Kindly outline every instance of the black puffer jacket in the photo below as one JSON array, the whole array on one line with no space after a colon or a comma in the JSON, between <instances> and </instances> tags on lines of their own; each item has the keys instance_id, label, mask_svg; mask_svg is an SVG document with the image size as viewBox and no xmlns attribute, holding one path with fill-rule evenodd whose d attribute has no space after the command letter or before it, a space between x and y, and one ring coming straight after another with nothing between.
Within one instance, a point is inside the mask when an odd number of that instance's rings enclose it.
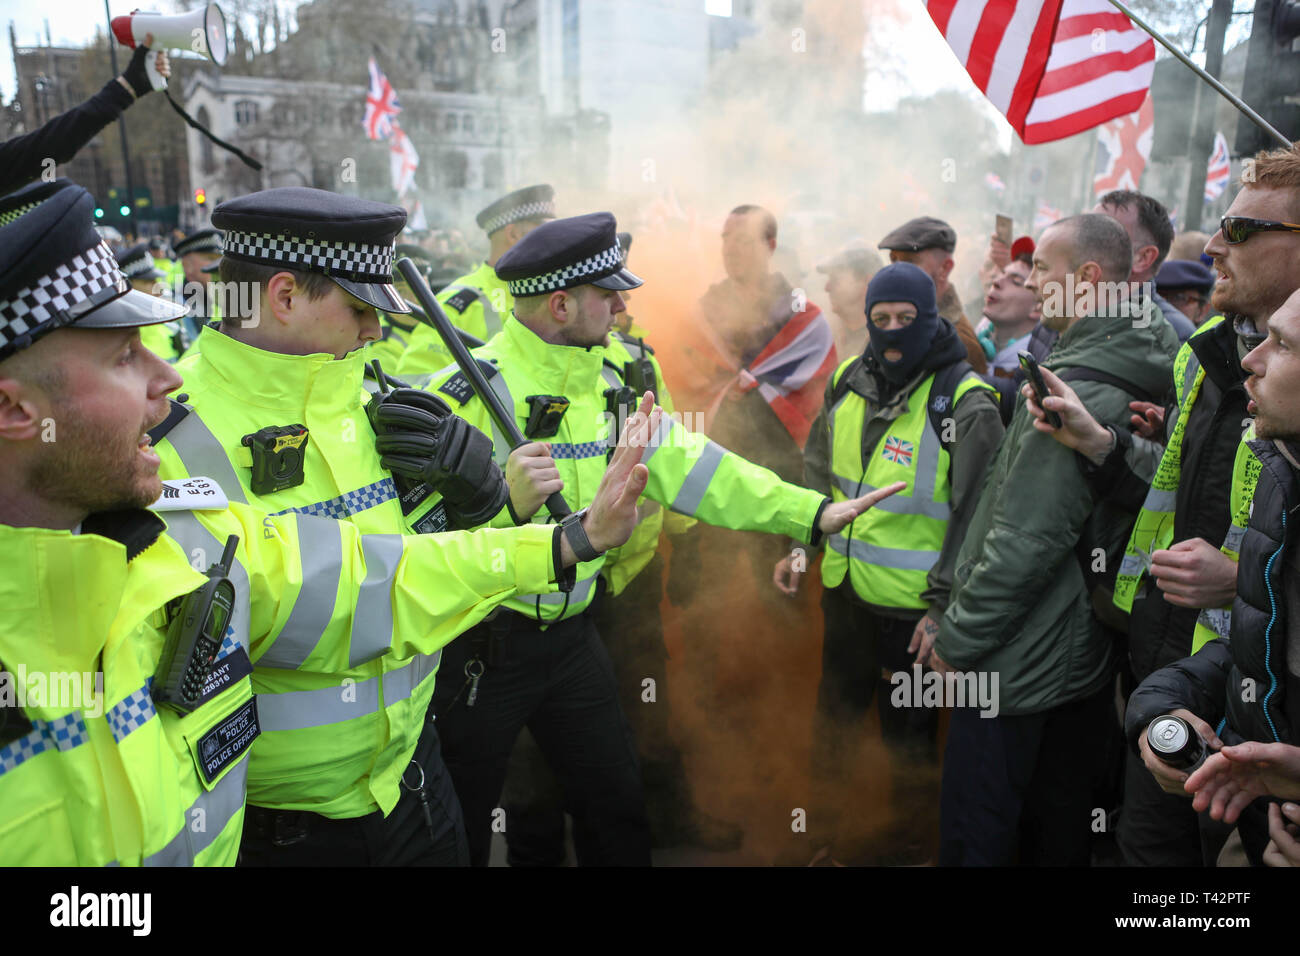
<instances>
[{"instance_id":1,"label":"black puffer jacket","mask_svg":"<svg viewBox=\"0 0 1300 956\"><path fill-rule=\"evenodd\" d=\"M1300 737L1300 679L1287 668L1287 607L1282 574L1297 538L1293 525L1300 519L1300 475L1273 441L1251 441L1250 446L1263 464L1256 486L1250 523L1241 544L1238 568L1238 594L1233 607L1230 642L1216 639L1198 653L1152 673L1130 697L1125 722L1129 742L1136 750L1138 737L1155 716L1183 707L1213 724L1226 745L1251 740L1294 744ZM1243 841L1251 860L1258 863L1267 838L1266 799L1254 802L1238 823ZM1292 457L1300 461L1300 446L1286 446Z\"/></svg>"}]
</instances>

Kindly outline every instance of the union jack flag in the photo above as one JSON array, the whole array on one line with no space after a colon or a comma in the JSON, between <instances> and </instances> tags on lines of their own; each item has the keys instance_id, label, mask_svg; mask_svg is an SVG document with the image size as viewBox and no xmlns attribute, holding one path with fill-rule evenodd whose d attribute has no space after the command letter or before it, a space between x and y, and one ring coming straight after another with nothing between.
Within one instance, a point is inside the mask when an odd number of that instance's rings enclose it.
<instances>
[{"instance_id":1,"label":"union jack flag","mask_svg":"<svg viewBox=\"0 0 1300 956\"><path fill-rule=\"evenodd\" d=\"M902 440L895 436L887 436L881 456L892 462L905 466L910 466L914 452L914 443Z\"/></svg>"},{"instance_id":2,"label":"union jack flag","mask_svg":"<svg viewBox=\"0 0 1300 956\"><path fill-rule=\"evenodd\" d=\"M368 63L370 82L367 94L363 124L367 137L372 140L385 139L391 135L394 119L401 110L395 91L372 57Z\"/></svg>"},{"instance_id":3,"label":"union jack flag","mask_svg":"<svg viewBox=\"0 0 1300 956\"><path fill-rule=\"evenodd\" d=\"M1204 196L1205 202L1211 202L1218 198L1227 188L1230 178L1230 162L1228 148L1224 135L1220 132L1216 132L1213 151L1208 163Z\"/></svg>"}]
</instances>

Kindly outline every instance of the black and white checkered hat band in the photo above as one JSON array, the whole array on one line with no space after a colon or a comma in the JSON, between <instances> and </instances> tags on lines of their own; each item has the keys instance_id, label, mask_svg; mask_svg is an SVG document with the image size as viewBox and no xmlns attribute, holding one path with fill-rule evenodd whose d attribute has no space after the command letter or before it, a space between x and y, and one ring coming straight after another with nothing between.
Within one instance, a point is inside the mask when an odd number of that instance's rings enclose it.
<instances>
[{"instance_id":1,"label":"black and white checkered hat band","mask_svg":"<svg viewBox=\"0 0 1300 956\"><path fill-rule=\"evenodd\" d=\"M41 277L6 300L0 300L0 354L16 340L49 324L51 329L67 323L66 311L110 288L123 295L131 289L107 244L102 241L59 266L53 273Z\"/></svg>"},{"instance_id":2,"label":"black and white checkered hat band","mask_svg":"<svg viewBox=\"0 0 1300 956\"><path fill-rule=\"evenodd\" d=\"M483 228L486 233L490 234L512 223L527 220L556 217L554 201L536 201L522 204L497 215L484 223Z\"/></svg>"},{"instance_id":3,"label":"black and white checkered hat band","mask_svg":"<svg viewBox=\"0 0 1300 956\"><path fill-rule=\"evenodd\" d=\"M546 294L551 292L584 284L611 275L622 267L623 257L620 246L616 242L613 246L594 256L544 275L508 281L509 292L515 297Z\"/></svg>"},{"instance_id":4,"label":"black and white checkered hat band","mask_svg":"<svg viewBox=\"0 0 1300 956\"><path fill-rule=\"evenodd\" d=\"M221 254L223 251L221 235L210 235L196 240L191 243L182 242L176 250L178 255L184 255L192 253L214 253Z\"/></svg>"},{"instance_id":5,"label":"black and white checkered hat band","mask_svg":"<svg viewBox=\"0 0 1300 956\"><path fill-rule=\"evenodd\" d=\"M394 245L374 245L362 243L335 243L302 239L288 235L254 234L228 230L224 239L224 254L236 257L243 257L270 264L278 263L313 271L324 271L331 275L363 282L391 282Z\"/></svg>"},{"instance_id":6,"label":"black and white checkered hat band","mask_svg":"<svg viewBox=\"0 0 1300 956\"><path fill-rule=\"evenodd\" d=\"M129 260L120 264L119 267L128 279L138 277L155 269L154 261L146 252L137 257Z\"/></svg>"}]
</instances>

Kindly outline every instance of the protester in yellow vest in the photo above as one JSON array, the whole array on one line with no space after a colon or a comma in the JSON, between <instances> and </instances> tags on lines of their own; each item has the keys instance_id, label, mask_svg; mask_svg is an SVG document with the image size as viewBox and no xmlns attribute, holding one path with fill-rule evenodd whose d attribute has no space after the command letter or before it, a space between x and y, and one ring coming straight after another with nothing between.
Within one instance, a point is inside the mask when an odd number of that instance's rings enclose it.
<instances>
[{"instance_id":1,"label":"protester in yellow vest","mask_svg":"<svg viewBox=\"0 0 1300 956\"><path fill-rule=\"evenodd\" d=\"M453 325L485 342L502 330L503 323L514 307L514 301L505 281L496 276L495 266L499 259L533 229L555 216L554 190L550 185L543 184L520 189L506 195L479 212L475 220L488 236L489 252L486 260L471 272L451 282L437 294ZM407 377L439 371L451 364L451 358L434 329L419 326L412 334L402 362L396 370L399 376Z\"/></svg>"},{"instance_id":2,"label":"protester in yellow vest","mask_svg":"<svg viewBox=\"0 0 1300 956\"><path fill-rule=\"evenodd\" d=\"M1300 195L1300 148L1263 151L1251 159L1251 178L1243 182L1221 225L1204 245L1218 276L1210 303L1219 314L1200 326L1180 349L1172 371L1177 403L1165 417L1167 443L1154 474L1125 466L1126 434L1114 436L1086 418L1078 426L1081 454L1095 456L1106 487L1093 487L1138 513L1116 580L1113 605L1129 615L1129 688L1161 668L1204 648L1214 635L1228 634L1231 605L1237 590L1237 546L1245 527L1260 461L1246 445L1251 420L1241 359L1264 340L1264 325L1300 284L1300 239L1272 225L1291 221ZM1125 773L1125 804L1116 836L1129 865L1203 865L1203 829L1182 793L1165 793L1134 750L1129 750ZM1134 497L1123 489L1143 484Z\"/></svg>"},{"instance_id":3,"label":"protester in yellow vest","mask_svg":"<svg viewBox=\"0 0 1300 956\"><path fill-rule=\"evenodd\" d=\"M846 795L836 789L851 781L865 717L875 695L895 781L892 802L908 814L891 839L917 863L925 859L930 835L937 826L936 735L938 708L912 709L910 692L901 708L893 699L898 681L883 677L886 672L918 682L949 599L957 554L978 497L985 470L1003 434L996 391L971 370L961 338L937 312L933 280L915 265L899 262L880 269L868 284L865 302L869 340L865 352L843 363L833 376L805 450L805 485L841 500L902 480L907 487L827 540L821 569L825 629L813 748L813 772L819 802L809 822L813 851L833 841ZM777 587L793 597L810 559L799 549L779 562L773 575ZM841 844L834 853L862 856Z\"/></svg>"}]
</instances>

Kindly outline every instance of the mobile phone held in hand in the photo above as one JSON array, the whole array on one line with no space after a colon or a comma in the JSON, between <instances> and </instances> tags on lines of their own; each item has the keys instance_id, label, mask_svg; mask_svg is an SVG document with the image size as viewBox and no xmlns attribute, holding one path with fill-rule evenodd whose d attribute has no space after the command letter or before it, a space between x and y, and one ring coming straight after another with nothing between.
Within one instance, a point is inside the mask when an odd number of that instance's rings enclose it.
<instances>
[{"instance_id":1,"label":"mobile phone held in hand","mask_svg":"<svg viewBox=\"0 0 1300 956\"><path fill-rule=\"evenodd\" d=\"M1025 372L1035 394L1036 401L1045 414L1045 419L1049 425L1057 429L1061 428L1063 424L1059 414L1046 408L1043 404L1043 399L1050 394L1044 381L1037 361L1031 353L1022 350L1018 352L1019 364Z\"/></svg>"},{"instance_id":2,"label":"mobile phone held in hand","mask_svg":"<svg viewBox=\"0 0 1300 956\"><path fill-rule=\"evenodd\" d=\"M997 238L1009 248L1012 244L1013 240L1013 222L1011 218L1002 214L995 215L995 234Z\"/></svg>"}]
</instances>

